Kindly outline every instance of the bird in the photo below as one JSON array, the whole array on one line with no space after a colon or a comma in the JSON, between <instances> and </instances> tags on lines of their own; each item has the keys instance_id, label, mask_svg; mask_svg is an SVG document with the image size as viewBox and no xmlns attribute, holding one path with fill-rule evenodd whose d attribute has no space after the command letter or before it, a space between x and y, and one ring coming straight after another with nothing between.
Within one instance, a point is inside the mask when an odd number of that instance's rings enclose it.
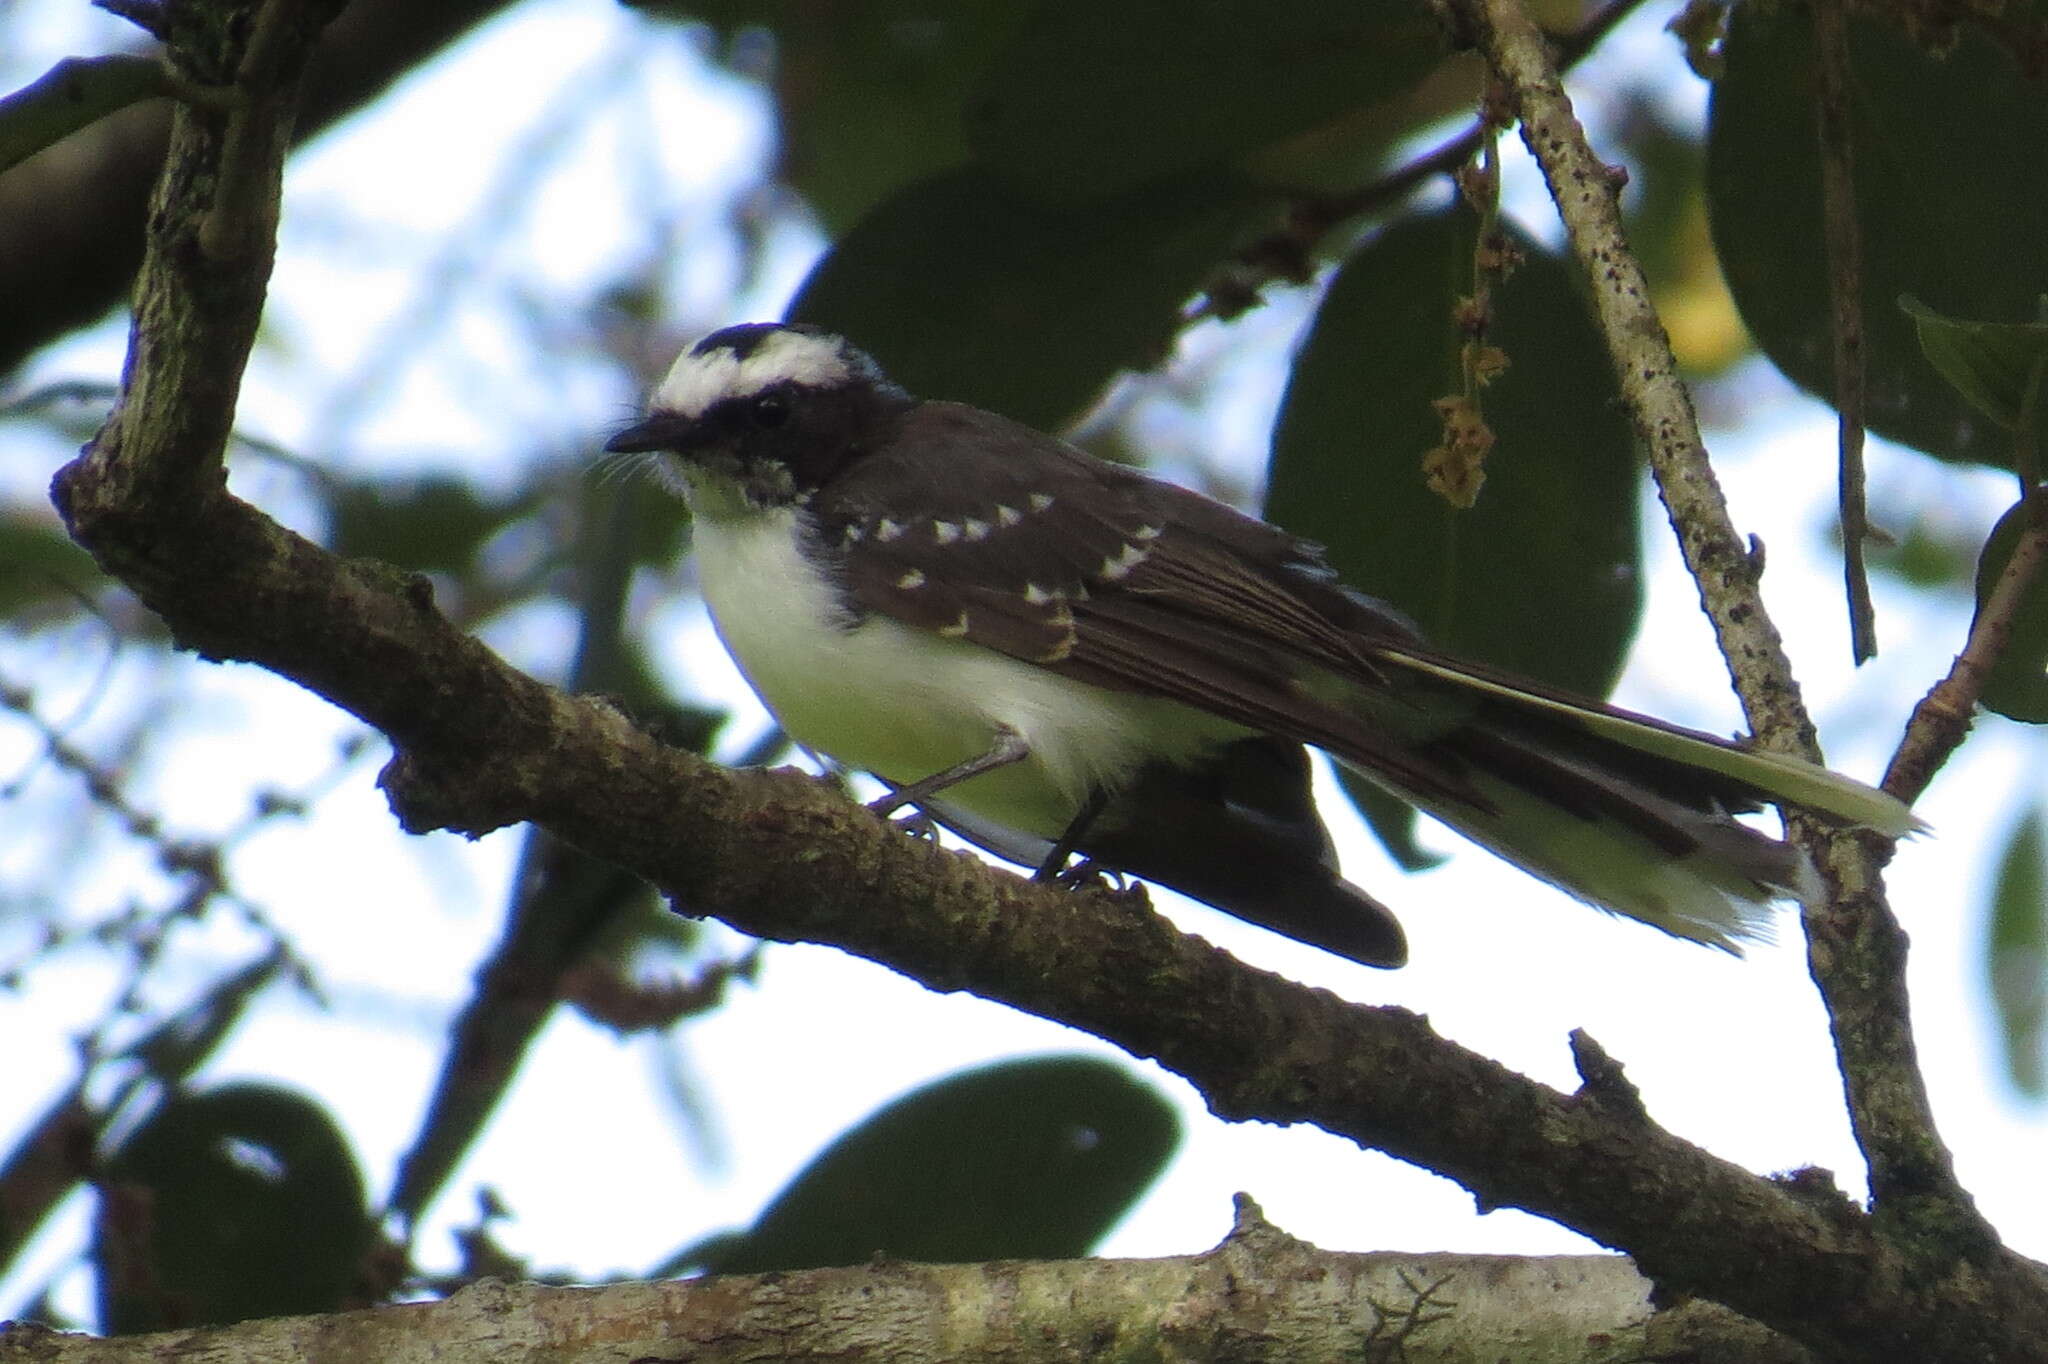
<instances>
[{"instance_id":1,"label":"bird","mask_svg":"<svg viewBox=\"0 0 2048 1364\"><path fill-rule=\"evenodd\" d=\"M717 330L684 350L652 391L643 416L609 438L606 452L641 459L688 507L699 584L718 636L764 704L794 741L890 788L873 808L929 819L1046 880L1105 870L1164 885L1223 912L1368 966L1403 966L1407 939L1392 910L1343 877L1313 795L1310 747L1581 902L1729 953L1771 936L1774 901L1812 898L1818 881L1802 851L1734 818L1775 802L1897 838L1920 827L1902 801L1819 765L1624 710L1439 651L1395 608L1339 581L1316 545L1195 491L1095 457L1064 440L972 405L915 397L847 339L806 323L746 323Z\"/></svg>"}]
</instances>

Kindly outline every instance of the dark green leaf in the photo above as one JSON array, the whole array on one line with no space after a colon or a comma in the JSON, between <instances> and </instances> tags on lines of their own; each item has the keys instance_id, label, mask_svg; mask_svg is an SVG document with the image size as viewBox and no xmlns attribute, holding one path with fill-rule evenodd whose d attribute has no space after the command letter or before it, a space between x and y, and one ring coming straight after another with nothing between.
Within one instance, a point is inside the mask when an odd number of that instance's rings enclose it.
<instances>
[{"instance_id":1,"label":"dark green leaf","mask_svg":"<svg viewBox=\"0 0 2048 1364\"><path fill-rule=\"evenodd\" d=\"M91 593L105 581L96 563L51 520L46 506L33 513L11 508L0 512L0 616L11 617L31 606L55 601L80 593Z\"/></svg>"},{"instance_id":2,"label":"dark green leaf","mask_svg":"<svg viewBox=\"0 0 2048 1364\"><path fill-rule=\"evenodd\" d=\"M1903 294L1916 295L1952 317L2025 317L2048 272L2048 109L2039 81L2024 77L2000 41L1966 25L1953 51L1937 56L1882 23L1850 17L1857 215L1863 244L1868 422L1873 431L1947 459L2011 467L2011 439L1947 384L1922 357L1912 324L1894 303ZM1810 15L1802 6L1742 5L1733 14L1725 49L1727 74L1714 88L1708 144L1708 187L1716 246L1731 290L1759 345L1794 382L1826 399L1832 394L1831 316L1823 240ZM2038 3L2007 16L2010 24L2024 28Z\"/></svg>"},{"instance_id":3,"label":"dark green leaf","mask_svg":"<svg viewBox=\"0 0 2048 1364\"><path fill-rule=\"evenodd\" d=\"M333 525L331 546L337 554L375 558L406 570L462 573L481 544L520 512L520 506L489 500L463 480L445 475L429 475L414 479L391 479L345 485L334 495L331 507Z\"/></svg>"},{"instance_id":4,"label":"dark green leaf","mask_svg":"<svg viewBox=\"0 0 2048 1364\"><path fill-rule=\"evenodd\" d=\"M867 0L860 4L789 4L755 0L697 1L652 7L708 22L731 34L753 25L775 34L774 85L782 135L780 175L801 192L836 237L894 189L968 160L961 110L968 92L990 58L1012 34L1037 0L977 0L969 5L929 0Z\"/></svg>"},{"instance_id":5,"label":"dark green leaf","mask_svg":"<svg viewBox=\"0 0 2048 1364\"><path fill-rule=\"evenodd\" d=\"M1462 209L1402 223L1359 250L1333 281L1295 365L1276 425L1267 517L1323 545L1343 580L1399 607L1444 647L1591 695L1604 695L1619 672L1640 611L1637 460L1632 434L1619 412L1611 369L1565 262L1523 240L1526 262L1499 290L1493 340L1509 355L1509 370L1482 391L1486 418L1498 436L1477 506L1460 513L1426 488L1418 466L1440 435L1432 400L1456 390L1458 336L1451 321L1452 300L1469 286L1474 225ZM1395 802L1360 806L1392 853L1411 868L1424 860Z\"/></svg>"},{"instance_id":6,"label":"dark green leaf","mask_svg":"<svg viewBox=\"0 0 2048 1364\"><path fill-rule=\"evenodd\" d=\"M2044 1022L2048 1022L2048 838L2044 838L2044 812L2036 805L2013 830L2000 861L1993 894L1987 961L1990 993L1999 1018L2008 1074L2015 1087L2036 1099L2048 1091L2048 1079L2043 1070Z\"/></svg>"},{"instance_id":7,"label":"dark green leaf","mask_svg":"<svg viewBox=\"0 0 2048 1364\"><path fill-rule=\"evenodd\" d=\"M915 394L974 403L1044 429L1059 429L1083 413L1120 369L1154 367L1178 333L1179 310L1252 221L1263 202L1221 177L1202 176L1155 186L1079 210L1049 209L1003 188L988 171L970 167L927 180L896 195L861 222L816 268L789 311L792 319L819 324L853 339Z\"/></svg>"},{"instance_id":8,"label":"dark green leaf","mask_svg":"<svg viewBox=\"0 0 2048 1364\"><path fill-rule=\"evenodd\" d=\"M1921 347L1929 362L1968 402L2006 428L2017 430L2026 411L2038 411L2043 374L2048 371L2048 323L1998 323L1955 319L1939 314L1908 294L1898 304L1913 321Z\"/></svg>"},{"instance_id":9,"label":"dark green leaf","mask_svg":"<svg viewBox=\"0 0 2048 1364\"><path fill-rule=\"evenodd\" d=\"M1113 1226L1162 1171L1180 1141L1180 1123L1172 1105L1119 1064L1094 1056L1057 1055L1002 1062L942 1079L897 1099L836 1140L789 1183L748 1232L693 1246L688 1258L720 1274L857 1264L880 1254L915 1262L967 1263L1009 1258L1056 1259L1082 1256Z\"/></svg>"},{"instance_id":10,"label":"dark green leaf","mask_svg":"<svg viewBox=\"0 0 2048 1364\"><path fill-rule=\"evenodd\" d=\"M1989 670L1979 699L1985 707L2014 720L2037 724L2048 723L2048 573L2036 573L2023 599L2005 649ZM2010 507L1993 528L1979 560L1976 590L1978 607L1981 611L2003 572L2030 514L2025 501Z\"/></svg>"},{"instance_id":11,"label":"dark green leaf","mask_svg":"<svg viewBox=\"0 0 2048 1364\"><path fill-rule=\"evenodd\" d=\"M1399 0L1363 5L1333 5L1320 0L1048 0L993 62L968 103L969 138L982 161L1010 183L1041 200L1075 202L1109 195L1202 166L1219 166L1282 138L1327 123L1348 111L1391 100L1421 80L1445 55L1440 29L1423 4Z\"/></svg>"},{"instance_id":12,"label":"dark green leaf","mask_svg":"<svg viewBox=\"0 0 2048 1364\"><path fill-rule=\"evenodd\" d=\"M347 1302L373 1235L359 1170L348 1145L323 1107L294 1091L252 1083L225 1086L203 1094L174 1094L114 1155L105 1168L93 1245L103 1331L119 1334L335 1310Z\"/></svg>"},{"instance_id":13,"label":"dark green leaf","mask_svg":"<svg viewBox=\"0 0 2048 1364\"><path fill-rule=\"evenodd\" d=\"M1332 283L1293 370L1277 422L1266 511L1269 518L1324 545L1340 577L1407 612L1439 645L1588 694L1603 695L1618 675L1640 608L1637 496L1640 467L1607 359L1565 262L1524 239L1525 262L1499 291L1492 340L1508 354L1510 368L1482 391L1485 415L1498 436L1477 507L1459 513L1424 486L1419 461L1440 435L1432 401L1457 387L1452 303L1470 273L1472 221L1460 211L1404 222L1358 251Z\"/></svg>"}]
</instances>

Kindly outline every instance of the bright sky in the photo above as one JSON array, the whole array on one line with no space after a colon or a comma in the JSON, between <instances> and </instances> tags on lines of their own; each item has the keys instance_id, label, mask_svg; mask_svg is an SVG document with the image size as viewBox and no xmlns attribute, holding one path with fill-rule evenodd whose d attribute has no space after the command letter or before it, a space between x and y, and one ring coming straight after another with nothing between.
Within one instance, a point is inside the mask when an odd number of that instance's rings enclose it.
<instances>
[{"instance_id":1,"label":"bright sky","mask_svg":"<svg viewBox=\"0 0 2048 1364\"><path fill-rule=\"evenodd\" d=\"M571 460L595 455L605 426L639 400L562 357L532 318L663 247L683 333L778 311L818 244L792 232L737 314L726 311L738 268L714 196L746 173L766 135L758 94L706 65L679 34L652 43L626 10L598 0L528 5L293 162L270 328L246 392L243 429L350 468L455 468L490 486L495 462L539 436ZM1104 1044L969 996L941 996L828 948L775 948L758 987L672 1039L615 1039L563 1013L540 1040L510 1101L430 1217L419 1247L429 1264L451 1264L446 1228L472 1217L474 1188L492 1185L514 1212L502 1239L543 1266L593 1274L645 1266L710 1228L745 1222L812 1153L882 1101L934 1075L993 1056ZM1356 1000L1418 1009L1444 1034L1552 1085L1572 1087L1567 1033L1583 1026L1626 1066L1654 1116L1673 1131L1759 1172L1819 1163L1859 1182L1822 1014L1794 940L1738 962L1590 912L1480 852L1462 848L1443 869L1404 879L1358 828L1341 832L1346 872L1399 909L1415 964L1392 974L1354 966L1178 901L1174 919L1252 962ZM320 802L314 822L272 824L234 858L235 884L274 913L332 986L332 1014L278 993L245 1024L207 1074L296 1078L333 1105L380 1195L415 1127L437 1066L440 1031L498 926L518 837L404 839L374 788L375 752ZM1890 880L1913 941L1912 980L1921 1055L1963 1177L2016 1250L2048 1257L2048 1198L2036 1175L2048 1117L2005 1089L1978 972L1984 887L2008 822L2043 757L2042 736L1992 717L1920 807L1938 832L1903 849ZM1715 438L1738 524L1769 544L1767 590L1837 767L1874 780L1909 705L1959 646L1969 604L1877 585L1884 656L1854 673L1826 541L1833 425L1758 363L1737 387L1744 430ZM1250 1191L1285 1230L1332 1249L1570 1251L1585 1241L1516 1211L1480 1215L1451 1183L1310 1129L1219 1123L1181 1081L1141 1065L1185 1107L1191 1134L1174 1168L1104 1249L1121 1256L1206 1249L1228 1229L1232 1191ZM185 737L137 782L134 798L195 835L233 826L255 787L298 789L327 771L348 724L322 702L249 668L181 667ZM1652 503L1650 607L1620 702L1715 731L1740 727L1706 628ZM75 953L34 971L20 995L0 994L0 1035L10 1039L0 1144L71 1076L70 1035L99 1016L114 980L105 966ZM1309 309L1299 297L1188 343L1191 365L1226 339L1250 355L1194 413L1153 397L1146 416L1169 442L1206 429L1231 468L1255 468L1289 347ZM739 708L734 752L764 723L694 607L649 599L644 615L691 688ZM1879 508L1944 505L1962 525L1989 526L2006 488L1880 447L1871 474ZM105 50L121 26L70 2L30 0L11 19L18 49L0 60L9 88L64 53ZM0 634L0 676L37 678L56 716L90 696L104 646L81 630L60 657ZM0 1291L1 1315L59 1274L63 1306L82 1313L89 1294L74 1265L89 1207L75 1197ZM99 910L162 891L142 852L110 842L67 898ZM520 664L559 671L574 627L566 612L534 609L492 624L488 639ZM28 382L115 375L122 332L106 326L41 358ZM32 497L63 453L18 425L0 425L0 477L15 496ZM672 1066L702 1086L723 1158L711 1163L681 1136L662 1073ZM33 885L55 835L12 816L0 830L0 884ZM181 940L194 986L255 943L223 915ZM235 486L294 522L312 515L293 473L242 458ZM144 660L124 657L96 706L122 715L157 678ZM1669 58L1654 21L1638 24L1609 68ZM0 779L12 779L36 750L22 730L0 716ZM360 403L388 337L409 336L406 368ZM420 267L440 262L446 291L421 299ZM657 210L682 222L665 245L645 231ZM23 935L0 921L0 963L20 956ZM538 176L507 172L506 145ZM1525 165L1519 201L1541 205Z\"/></svg>"}]
</instances>

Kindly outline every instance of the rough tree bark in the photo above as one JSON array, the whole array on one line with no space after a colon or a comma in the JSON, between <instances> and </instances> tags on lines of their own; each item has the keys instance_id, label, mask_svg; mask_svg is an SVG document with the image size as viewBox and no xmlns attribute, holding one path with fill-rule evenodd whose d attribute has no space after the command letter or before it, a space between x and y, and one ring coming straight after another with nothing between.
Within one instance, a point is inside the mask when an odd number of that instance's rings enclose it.
<instances>
[{"instance_id":1,"label":"rough tree bark","mask_svg":"<svg viewBox=\"0 0 2048 1364\"><path fill-rule=\"evenodd\" d=\"M828 1364L1011 1364L1020 1359L1230 1360L1240 1364L1336 1359L1435 1364L1562 1364L1683 1359L1698 1364L1812 1364L1805 1350L1724 1309L1696 1300L1656 1309L1649 1285L1620 1258L1329 1254L1265 1225L1249 1200L1240 1199L1237 1226L1223 1244L1207 1254L1146 1261L1093 1260L948 1266L893 1264L690 1281L570 1289L482 1282L441 1302L105 1341L50 1333L0 1336L0 1364L138 1364L205 1357L259 1364L330 1360L449 1364L546 1359L551 1364L589 1364L686 1359L694 1364L773 1359Z\"/></svg>"}]
</instances>

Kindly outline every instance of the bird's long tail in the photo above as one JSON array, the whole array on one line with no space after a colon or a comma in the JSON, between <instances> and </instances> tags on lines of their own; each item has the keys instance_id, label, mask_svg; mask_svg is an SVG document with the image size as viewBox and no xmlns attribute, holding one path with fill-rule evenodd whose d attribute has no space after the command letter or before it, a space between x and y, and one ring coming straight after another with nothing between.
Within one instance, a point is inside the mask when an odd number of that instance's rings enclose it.
<instances>
[{"instance_id":1,"label":"bird's long tail","mask_svg":"<svg viewBox=\"0 0 2048 1364\"><path fill-rule=\"evenodd\" d=\"M1445 778L1437 790L1424 790L1368 755L1336 755L1348 766L1509 860L1590 904L1652 924L1672 934L1740 954L1742 941L1770 938L1772 901L1810 898L1818 883L1803 852L1731 817L1769 803L1792 804L1838 821L1898 837L1925 827L1903 803L1886 793L1796 757L1746 748L1711 735L1567 696L1421 650L1383 649L1376 654L1403 703L1447 719L1431 727L1413 754Z\"/></svg>"}]
</instances>

